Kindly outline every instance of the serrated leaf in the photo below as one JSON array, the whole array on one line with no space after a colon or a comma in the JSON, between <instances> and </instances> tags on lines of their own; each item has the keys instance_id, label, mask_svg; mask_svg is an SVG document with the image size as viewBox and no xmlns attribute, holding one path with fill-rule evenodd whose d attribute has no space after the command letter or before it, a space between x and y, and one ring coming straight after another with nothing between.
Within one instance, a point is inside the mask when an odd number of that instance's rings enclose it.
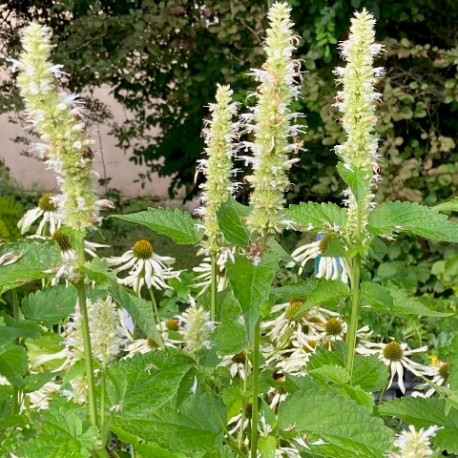
<instances>
[{"instance_id":1,"label":"serrated leaf","mask_svg":"<svg viewBox=\"0 0 458 458\"><path fill-rule=\"evenodd\" d=\"M442 212L458 212L458 198L456 197L446 202L444 202L433 207L432 208L437 211Z\"/></svg>"},{"instance_id":2,"label":"serrated leaf","mask_svg":"<svg viewBox=\"0 0 458 458\"><path fill-rule=\"evenodd\" d=\"M345 227L347 217L346 210L332 203L320 203L309 202L307 203L301 203L298 205L290 205L286 212L286 218L292 222L294 227L299 230L316 233L325 233L336 226L340 228Z\"/></svg>"},{"instance_id":3,"label":"serrated leaf","mask_svg":"<svg viewBox=\"0 0 458 458\"><path fill-rule=\"evenodd\" d=\"M126 221L136 223L147 227L157 233L167 236L174 242L178 244L197 244L202 238L202 232L196 228L192 215L188 212L177 209L165 208L148 208L148 210L128 215L114 215L113 217Z\"/></svg>"},{"instance_id":4,"label":"serrated leaf","mask_svg":"<svg viewBox=\"0 0 458 458\"><path fill-rule=\"evenodd\" d=\"M141 355L114 363L107 371L107 391L110 402L119 412L117 417L128 418L145 418L156 412L162 407L176 399L180 392L180 388L184 383L188 391L194 382L194 378L190 372L195 364L194 360L182 351L168 349L166 353L156 351Z\"/></svg>"},{"instance_id":5,"label":"serrated leaf","mask_svg":"<svg viewBox=\"0 0 458 458\"><path fill-rule=\"evenodd\" d=\"M333 383L342 385L350 382L350 375L346 369L340 366L334 365L323 365L314 369L309 369L308 372L313 378L321 380L327 383Z\"/></svg>"},{"instance_id":6,"label":"serrated leaf","mask_svg":"<svg viewBox=\"0 0 458 458\"><path fill-rule=\"evenodd\" d=\"M346 168L342 162L337 163L337 170L339 174L344 181L349 187L352 191L358 203L365 199L370 191L370 184L371 174L366 170L358 169L350 170Z\"/></svg>"},{"instance_id":7,"label":"serrated leaf","mask_svg":"<svg viewBox=\"0 0 458 458\"><path fill-rule=\"evenodd\" d=\"M24 386L24 379L23 377L28 369L28 360L27 353L24 347L11 344L3 350L0 356L0 372L12 385L20 387Z\"/></svg>"},{"instance_id":8,"label":"serrated leaf","mask_svg":"<svg viewBox=\"0 0 458 458\"><path fill-rule=\"evenodd\" d=\"M435 311L427 307L419 300L411 296L403 290L394 286L387 287L371 282L362 282L361 286L362 298L362 302L363 306L369 306L377 310L401 314L411 314L419 316L440 317L452 316L452 313L448 313Z\"/></svg>"},{"instance_id":9,"label":"serrated leaf","mask_svg":"<svg viewBox=\"0 0 458 458\"><path fill-rule=\"evenodd\" d=\"M283 300L288 300L292 298L304 299L304 303L297 309L295 316L298 317L307 310L321 303L329 302L341 298L347 297L350 292L348 285L338 280L329 280L312 277L298 283L272 289L271 296L275 298L280 298Z\"/></svg>"},{"instance_id":10,"label":"serrated leaf","mask_svg":"<svg viewBox=\"0 0 458 458\"><path fill-rule=\"evenodd\" d=\"M458 225L449 220L447 216L440 213L436 210L413 202L401 202L400 201L383 203L372 211L369 215L368 229L372 234L383 237L392 237L395 233L404 232L423 237L436 241L440 241L458 243Z\"/></svg>"},{"instance_id":11,"label":"serrated leaf","mask_svg":"<svg viewBox=\"0 0 458 458\"><path fill-rule=\"evenodd\" d=\"M43 289L24 297L22 301L22 311L26 319L36 321L49 327L58 323L69 315L74 311L77 298L77 290L72 286L67 286L60 285L56 287Z\"/></svg>"},{"instance_id":12,"label":"serrated leaf","mask_svg":"<svg viewBox=\"0 0 458 458\"><path fill-rule=\"evenodd\" d=\"M0 352L1 352L18 337L25 337L35 339L39 337L41 333L41 328L37 323L27 320L22 320L18 321L3 312L0 312Z\"/></svg>"},{"instance_id":13,"label":"serrated leaf","mask_svg":"<svg viewBox=\"0 0 458 458\"><path fill-rule=\"evenodd\" d=\"M386 387L389 374L388 371L387 366L380 361L376 355L368 356L356 355L354 359L354 364L352 376L352 385L361 387L364 390L368 392L372 392L380 390Z\"/></svg>"},{"instance_id":14,"label":"serrated leaf","mask_svg":"<svg viewBox=\"0 0 458 458\"><path fill-rule=\"evenodd\" d=\"M169 450L173 453L180 452L196 458L203 456L207 452L220 447L223 436L220 420L225 418L224 407L215 399L210 400L207 393L197 393L188 397L181 405L179 410L174 409L170 406L165 406L160 410L153 413L145 418L114 418L112 430L116 433L126 431L144 440L154 442L160 446ZM151 393L152 398L155 394L154 388Z\"/></svg>"},{"instance_id":15,"label":"serrated leaf","mask_svg":"<svg viewBox=\"0 0 458 458\"><path fill-rule=\"evenodd\" d=\"M245 223L244 224L244 219L250 212L249 208L235 201L235 200L231 195L228 200L220 206L217 215L219 227L224 236L224 237L228 244L243 247L247 247L250 239L250 235Z\"/></svg>"},{"instance_id":16,"label":"serrated leaf","mask_svg":"<svg viewBox=\"0 0 458 458\"><path fill-rule=\"evenodd\" d=\"M267 301L272 283L278 268L278 258L266 252L257 266L251 260L244 256L236 255L235 262L227 264L228 277L235 297L239 302L243 312L248 336L250 341L252 340L255 325L259 318L262 305Z\"/></svg>"},{"instance_id":17,"label":"serrated leaf","mask_svg":"<svg viewBox=\"0 0 458 458\"><path fill-rule=\"evenodd\" d=\"M360 405L366 408L372 413L375 403L373 393L369 393L363 390L361 387L357 386L342 385L341 390L338 392L343 396L347 396L354 401Z\"/></svg>"},{"instance_id":18,"label":"serrated leaf","mask_svg":"<svg viewBox=\"0 0 458 458\"><path fill-rule=\"evenodd\" d=\"M314 388L303 392L299 391L288 397L280 406L278 416L278 427L285 435L292 434L306 434L309 438L309 445L313 452L323 456L342 457L381 458L386 456L392 446L393 438L393 432L385 426L381 419L372 417L369 411L352 400L346 399L328 392ZM324 445L313 445L314 440L323 439Z\"/></svg>"},{"instance_id":19,"label":"serrated leaf","mask_svg":"<svg viewBox=\"0 0 458 458\"><path fill-rule=\"evenodd\" d=\"M112 283L109 288L110 291L114 299L119 305L127 310L134 321L143 331L148 336L152 338L157 345L161 345L161 339L156 327L155 317L153 311L152 304L144 299L133 295L127 292L125 288L116 283Z\"/></svg>"},{"instance_id":20,"label":"serrated leaf","mask_svg":"<svg viewBox=\"0 0 458 458\"><path fill-rule=\"evenodd\" d=\"M5 266L1 266L0 273L0 292L4 292L35 280L52 276L52 273L44 273L44 271L57 267L62 263L60 251L57 244L49 240L33 239L26 239L19 242L1 246L0 249L0 255L7 252L11 252L20 255L19 260L11 264Z\"/></svg>"},{"instance_id":21,"label":"serrated leaf","mask_svg":"<svg viewBox=\"0 0 458 458\"><path fill-rule=\"evenodd\" d=\"M396 417L409 424L411 424L418 428L427 427L432 425L436 425L454 429L458 429L458 411L454 409L447 415L445 414L446 410L446 404L444 400L436 398L405 397L384 403L379 406L378 410L380 415Z\"/></svg>"}]
</instances>

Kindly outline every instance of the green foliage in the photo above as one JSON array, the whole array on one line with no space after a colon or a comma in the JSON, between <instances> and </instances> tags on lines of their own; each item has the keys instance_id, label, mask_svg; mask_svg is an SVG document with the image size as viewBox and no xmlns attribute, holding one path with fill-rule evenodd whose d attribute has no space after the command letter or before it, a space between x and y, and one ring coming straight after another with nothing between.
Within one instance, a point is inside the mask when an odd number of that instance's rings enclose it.
<instances>
[{"instance_id":1,"label":"green foliage","mask_svg":"<svg viewBox=\"0 0 458 458\"><path fill-rule=\"evenodd\" d=\"M250 236L249 232L243 220L250 212L249 208L236 202L234 198L230 197L226 203L222 204L218 212L218 223L226 241L231 245L245 247L249 245Z\"/></svg>"},{"instance_id":2,"label":"green foliage","mask_svg":"<svg viewBox=\"0 0 458 458\"><path fill-rule=\"evenodd\" d=\"M437 241L458 242L458 225L449 220L447 216L441 214L433 209L415 203L405 202L388 202L382 204L371 212L369 216L369 229L372 234L384 237L392 237L395 233L404 232Z\"/></svg>"},{"instance_id":3,"label":"green foliage","mask_svg":"<svg viewBox=\"0 0 458 458\"><path fill-rule=\"evenodd\" d=\"M24 379L23 377L28 369L28 358L26 350L22 346L11 344L3 349L0 355L0 373L14 386L24 386Z\"/></svg>"},{"instance_id":4,"label":"green foliage","mask_svg":"<svg viewBox=\"0 0 458 458\"><path fill-rule=\"evenodd\" d=\"M197 229L191 215L187 212L176 209L164 208L147 208L149 210L127 215L113 215L113 217L143 225L156 232L167 236L173 240L176 244L195 244L201 240L202 236L202 232Z\"/></svg>"},{"instance_id":5,"label":"green foliage","mask_svg":"<svg viewBox=\"0 0 458 458\"><path fill-rule=\"evenodd\" d=\"M22 209L22 206L11 198L7 197L0 197L0 240L15 240L19 237L20 233L17 226L18 217Z\"/></svg>"},{"instance_id":6,"label":"green foliage","mask_svg":"<svg viewBox=\"0 0 458 458\"><path fill-rule=\"evenodd\" d=\"M45 325L49 328L58 323L69 315L74 311L77 298L77 292L75 288L61 285L56 287L43 289L36 292L25 297L22 302L22 313L26 319L33 320Z\"/></svg>"},{"instance_id":7,"label":"green foliage","mask_svg":"<svg viewBox=\"0 0 458 458\"><path fill-rule=\"evenodd\" d=\"M312 451L320 456L331 457L346 457L350 456L373 457L384 457L392 447L393 433L383 423L380 419L372 417L366 408L360 406L351 400L315 388L307 391L299 391L288 397L280 407L278 417L278 427L285 436L301 434L308 434L308 444ZM313 444L320 439L324 440L323 444Z\"/></svg>"},{"instance_id":8,"label":"green foliage","mask_svg":"<svg viewBox=\"0 0 458 458\"><path fill-rule=\"evenodd\" d=\"M317 233L325 233L332 229L335 225L341 228L345 226L347 217L345 209L331 203L323 203L319 204L311 202L301 203L298 205L291 205L286 213L286 218L292 221L293 226L299 230Z\"/></svg>"}]
</instances>

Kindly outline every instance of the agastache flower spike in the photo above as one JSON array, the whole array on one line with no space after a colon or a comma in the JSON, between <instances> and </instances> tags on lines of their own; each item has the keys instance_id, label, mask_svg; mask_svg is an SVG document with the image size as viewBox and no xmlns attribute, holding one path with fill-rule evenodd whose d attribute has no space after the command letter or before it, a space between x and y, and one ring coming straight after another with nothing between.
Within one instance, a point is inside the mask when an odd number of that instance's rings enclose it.
<instances>
[{"instance_id":1,"label":"agastache flower spike","mask_svg":"<svg viewBox=\"0 0 458 458\"><path fill-rule=\"evenodd\" d=\"M284 193L289 184L287 173L295 159L290 159L290 154L298 149L298 145L290 143L289 138L295 131L289 122L298 115L291 112L289 106L299 93L299 87L296 81L300 76L298 62L291 59L296 39L292 31L293 25L289 18L291 9L286 3L275 3L270 10L268 15L270 23L265 44L267 59L261 70L254 70L253 74L260 84L256 93L257 103L250 118L252 124L248 125L247 131L254 132L254 142L246 144L252 149L254 157L251 159L254 171L252 176L246 177L253 189L250 199L253 209L247 221L251 230L263 235L276 233L282 231L282 210L285 202Z\"/></svg>"},{"instance_id":2,"label":"agastache flower spike","mask_svg":"<svg viewBox=\"0 0 458 458\"><path fill-rule=\"evenodd\" d=\"M22 41L23 49L20 59L16 64L20 72L17 79L19 89L25 104L27 118L30 124L37 132L45 144L40 145L40 149L46 156L48 166L54 170L64 198L61 203L64 224L80 230L88 229L99 220L97 199L91 177L92 161L90 145L94 142L85 135L85 124L82 118L84 114L82 103L73 95L68 94L58 88L54 80L62 74L59 67L49 62L51 48L51 29L35 23L25 29Z\"/></svg>"},{"instance_id":3,"label":"agastache flower spike","mask_svg":"<svg viewBox=\"0 0 458 458\"><path fill-rule=\"evenodd\" d=\"M209 158L200 160L197 172L202 172L206 177L206 182L200 186L203 190L201 198L203 206L195 212L203 216L203 225L206 237L205 251L215 253L222 246L223 242L217 219L217 212L222 203L226 202L229 196L235 189L237 184L231 182L231 178L236 172L232 167L232 161L236 148L232 141L237 138L238 123L232 123L232 118L237 112L235 103L231 103L233 92L229 86L217 86L216 103L210 104L211 118L203 132L206 144L205 152Z\"/></svg>"},{"instance_id":4,"label":"agastache flower spike","mask_svg":"<svg viewBox=\"0 0 458 458\"><path fill-rule=\"evenodd\" d=\"M335 106L343 113L341 123L347 135L346 143L335 148L336 153L343 162L344 168L350 172L362 172L367 181L367 191L363 200L358 203L354 194L349 188L345 192L348 209L348 221L346 231L349 240L355 240L356 235L365 230L367 223L368 213L373 206L373 198L372 189L375 183L379 178L378 173L379 169L378 162L379 156L377 152L378 143L374 130L377 120L375 113L377 103L382 95L375 91L374 86L383 73L383 69L373 67L373 59L382 49L381 45L374 43L375 37L374 25L376 21L368 11L364 10L351 19L350 37L347 41L340 43L341 56L347 63L345 68L338 67L335 71L337 82L343 84L343 89L337 93Z\"/></svg>"}]
</instances>

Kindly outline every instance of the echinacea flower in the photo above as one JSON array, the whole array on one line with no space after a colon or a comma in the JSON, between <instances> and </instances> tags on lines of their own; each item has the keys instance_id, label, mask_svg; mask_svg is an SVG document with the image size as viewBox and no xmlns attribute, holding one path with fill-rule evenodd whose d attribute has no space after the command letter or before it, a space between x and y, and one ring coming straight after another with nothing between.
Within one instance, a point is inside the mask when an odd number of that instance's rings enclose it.
<instances>
[{"instance_id":1,"label":"echinacea flower","mask_svg":"<svg viewBox=\"0 0 458 458\"><path fill-rule=\"evenodd\" d=\"M218 366L228 368L232 377L233 378L237 376L244 381L251 370L251 363L247 356L245 352L241 352L234 355L224 355L221 360ZM248 369L248 374L246 373Z\"/></svg>"},{"instance_id":2,"label":"echinacea flower","mask_svg":"<svg viewBox=\"0 0 458 458\"><path fill-rule=\"evenodd\" d=\"M340 280L346 283L348 282L348 265L345 259L326 256L324 254L329 237L325 237L320 240L317 240L299 247L292 252L291 256L295 263L299 264L299 275L301 275L307 263L311 260L319 259L316 277L331 280Z\"/></svg>"},{"instance_id":3,"label":"echinacea flower","mask_svg":"<svg viewBox=\"0 0 458 458\"><path fill-rule=\"evenodd\" d=\"M391 458L426 458L433 455L433 451L431 447L431 438L435 436L437 431L439 428L435 425L431 426L426 429L422 428L417 431L413 425L409 425L408 430L405 430L397 436L394 445L399 449L398 453L391 454Z\"/></svg>"},{"instance_id":4,"label":"echinacea flower","mask_svg":"<svg viewBox=\"0 0 458 458\"><path fill-rule=\"evenodd\" d=\"M41 220L36 231L36 235L43 235L46 228L49 235L53 234L57 228L59 229L62 223L62 216L58 208L58 204L59 196L54 196L50 193L43 194L38 203L37 207L27 211L23 217L17 223L22 235L29 231L31 227L36 221Z\"/></svg>"},{"instance_id":5,"label":"echinacea flower","mask_svg":"<svg viewBox=\"0 0 458 458\"><path fill-rule=\"evenodd\" d=\"M174 258L166 256L161 256L154 252L152 244L146 240L139 240L134 244L132 248L119 257L108 258L107 261L111 266L118 266L113 270L116 274L122 271L128 271L127 277L118 279L121 284L131 286L138 295L144 283L149 288L153 287L160 290L165 289L170 287L165 283L169 279L179 277L180 272L172 270L170 265L176 262Z\"/></svg>"},{"instance_id":6,"label":"echinacea flower","mask_svg":"<svg viewBox=\"0 0 458 458\"><path fill-rule=\"evenodd\" d=\"M403 394L406 390L404 383L404 375L405 369L419 376L429 376L433 373L430 367L420 364L408 358L415 353L425 352L427 348L426 346L416 349L409 349L407 344L394 341L387 343L378 343L366 342L356 347L356 352L365 355L369 355L378 354L379 358L384 364L390 368L391 376L387 387L390 388L396 375L399 387Z\"/></svg>"}]
</instances>

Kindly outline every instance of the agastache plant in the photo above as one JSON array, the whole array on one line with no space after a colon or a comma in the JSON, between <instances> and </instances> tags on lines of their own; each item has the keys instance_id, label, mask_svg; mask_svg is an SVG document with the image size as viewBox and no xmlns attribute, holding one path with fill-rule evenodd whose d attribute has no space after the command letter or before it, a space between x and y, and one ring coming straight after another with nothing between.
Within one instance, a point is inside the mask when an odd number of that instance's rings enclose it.
<instances>
[{"instance_id":1,"label":"agastache plant","mask_svg":"<svg viewBox=\"0 0 458 458\"><path fill-rule=\"evenodd\" d=\"M343 231L347 246L347 250L356 249L356 254L349 260L351 275L351 318L347 341L348 346L347 367L352 373L360 302L360 283L361 261L367 249L370 238L367 232L368 215L373 206L373 187L379 176L377 147L378 143L374 130L377 120L375 113L377 104L381 96L374 88L379 76L383 73L382 68L373 68L373 59L381 50L381 45L375 43L375 20L369 12L363 10L351 19L350 34L348 40L340 44L342 59L348 63L344 68L338 67L335 71L338 83L343 84L343 89L338 92L335 105L343 113L341 122L347 138L343 145L336 146L335 150L342 162L338 168L341 175L350 187L345 191L347 210L347 223Z\"/></svg>"},{"instance_id":2,"label":"agastache plant","mask_svg":"<svg viewBox=\"0 0 458 458\"><path fill-rule=\"evenodd\" d=\"M99 221L99 208L92 180L92 154L90 147L93 141L86 136L83 104L76 96L59 89L55 79L62 75L61 66L52 64L50 60L51 48L51 30L47 27L34 23L25 29L22 40L23 50L19 61L14 62L20 72L17 79L20 92L24 102L28 121L41 137L43 142L37 147L46 159L47 165L54 170L62 195L59 206L62 211L62 223L77 232L77 246L74 251L68 236L59 229L54 237L60 247L65 265L70 264L71 271L75 262L78 268L82 268L85 262L84 243L85 232ZM91 343L86 297L86 283L80 274L70 277L78 291L78 302L81 314L81 328L84 344L85 359L88 388L89 409L92 424L97 427L98 421Z\"/></svg>"},{"instance_id":3,"label":"agastache plant","mask_svg":"<svg viewBox=\"0 0 458 458\"><path fill-rule=\"evenodd\" d=\"M32 24L25 29L23 37L23 51L19 60L16 64L20 72L17 79L21 95L24 101L28 123L40 134L43 143L38 144L37 148L46 159L47 166L54 170L63 195L62 201L59 205L63 212L63 224L79 230L90 229L99 219L98 202L92 179L92 154L89 146L94 142L85 134L84 109L83 104L74 94L70 94L58 88L55 80L62 75L61 66L52 64L49 60L51 51L51 29L37 24Z\"/></svg>"},{"instance_id":4,"label":"agastache plant","mask_svg":"<svg viewBox=\"0 0 458 458\"><path fill-rule=\"evenodd\" d=\"M211 116L203 132L206 145L205 151L207 155L207 159L201 159L197 168L197 172L202 172L207 180L200 186L203 191L201 198L203 205L197 211L203 218L203 227L206 239L203 243L203 251L211 256L211 319L214 320L216 315L216 302L218 267L218 257L225 241L218 223L217 213L221 206L236 189L237 183L232 182L231 177L236 174L237 170L233 168L233 160L237 147L234 143L238 136L238 123L232 122L232 118L236 115L237 111L236 105L232 100L233 91L227 86L218 85L216 95L216 102L209 105Z\"/></svg>"},{"instance_id":5,"label":"agastache plant","mask_svg":"<svg viewBox=\"0 0 458 458\"><path fill-rule=\"evenodd\" d=\"M291 154L297 151L299 145L291 142L290 138L298 132L298 126L290 124L298 115L291 111L290 105L299 95L298 81L300 77L298 61L291 60L297 38L293 32L293 24L290 20L290 7L285 3L274 3L268 14L269 24L264 48L268 58L262 68L253 70L253 75L260 84L255 95L257 102L252 113L245 117L249 120L248 130L254 132L254 142L244 142L253 152L253 158L247 158L253 165L253 175L246 178L253 189L249 200L254 208L247 221L249 228L254 232L264 236L281 232L285 224L282 212L285 202L284 194L290 184L287 173L297 158L291 158Z\"/></svg>"}]
</instances>

